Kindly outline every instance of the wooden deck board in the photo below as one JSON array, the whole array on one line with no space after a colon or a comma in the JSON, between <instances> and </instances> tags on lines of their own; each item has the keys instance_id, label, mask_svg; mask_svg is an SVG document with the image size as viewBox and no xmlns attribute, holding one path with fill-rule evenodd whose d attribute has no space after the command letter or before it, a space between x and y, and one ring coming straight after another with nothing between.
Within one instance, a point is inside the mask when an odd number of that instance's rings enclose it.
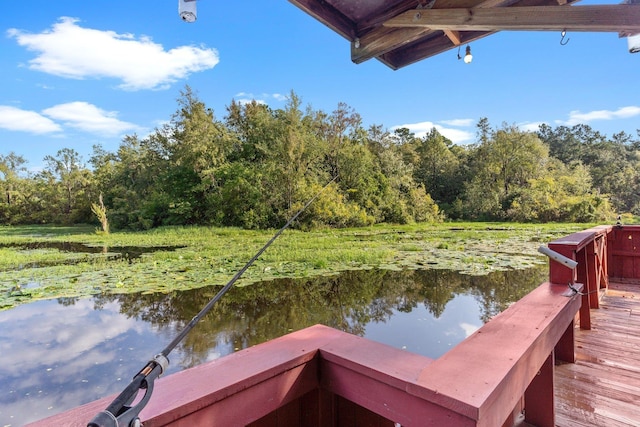
<instances>
[{"instance_id":1,"label":"wooden deck board","mask_svg":"<svg viewBox=\"0 0 640 427\"><path fill-rule=\"evenodd\" d=\"M592 330L587 331L576 329L576 363L559 364L555 369L556 425L560 427L604 426L621 427L636 426L640 425L640 381L640 285L639 281L621 283L612 281L599 309L591 310Z\"/></svg>"}]
</instances>

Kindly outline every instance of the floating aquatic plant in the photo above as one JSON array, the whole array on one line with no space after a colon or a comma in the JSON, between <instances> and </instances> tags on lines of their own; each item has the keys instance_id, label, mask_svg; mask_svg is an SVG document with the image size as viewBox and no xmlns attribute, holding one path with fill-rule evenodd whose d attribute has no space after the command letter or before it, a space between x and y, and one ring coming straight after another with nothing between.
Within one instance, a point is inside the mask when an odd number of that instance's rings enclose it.
<instances>
[{"instance_id":1,"label":"floating aquatic plant","mask_svg":"<svg viewBox=\"0 0 640 427\"><path fill-rule=\"evenodd\" d=\"M92 227L32 227L0 227L0 310L41 299L84 297L97 294L162 293L225 284L272 235L272 231L252 231L233 228L197 227L165 227L144 232L122 232L97 235ZM535 251L539 245L560 236L585 228L585 224L555 224L446 223L442 224L417 224L402 226L378 225L366 228L310 231L287 230L245 273L237 286L278 278L318 277L344 271L377 268L400 270L446 269L474 275L483 275L493 271L527 268L548 261ZM43 249L35 249L39 243Z\"/></svg>"}]
</instances>

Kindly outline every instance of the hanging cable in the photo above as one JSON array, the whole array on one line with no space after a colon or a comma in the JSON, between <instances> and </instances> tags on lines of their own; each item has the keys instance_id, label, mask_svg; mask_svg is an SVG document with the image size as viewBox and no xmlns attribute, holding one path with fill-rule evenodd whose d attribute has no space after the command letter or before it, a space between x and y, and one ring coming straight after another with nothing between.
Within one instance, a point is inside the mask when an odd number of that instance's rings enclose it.
<instances>
[{"instance_id":1,"label":"hanging cable","mask_svg":"<svg viewBox=\"0 0 640 427\"><path fill-rule=\"evenodd\" d=\"M587 292L582 292L578 289L575 287L574 287L572 283L568 283L568 287L572 290L573 294L568 296L578 295L585 296L585 295L589 295L595 293L596 293L600 290L598 289Z\"/></svg>"}]
</instances>

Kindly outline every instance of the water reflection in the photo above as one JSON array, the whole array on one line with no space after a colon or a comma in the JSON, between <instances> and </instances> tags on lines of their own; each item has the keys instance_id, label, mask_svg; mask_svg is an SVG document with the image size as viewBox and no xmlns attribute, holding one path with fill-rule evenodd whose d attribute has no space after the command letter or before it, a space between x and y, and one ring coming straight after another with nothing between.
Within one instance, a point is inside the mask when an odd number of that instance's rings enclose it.
<instances>
[{"instance_id":1,"label":"water reflection","mask_svg":"<svg viewBox=\"0 0 640 427\"><path fill-rule=\"evenodd\" d=\"M438 357L478 328L487 320L546 279L546 267L524 271L497 272L487 276L467 276L443 270L393 272L376 270L347 272L337 276L299 280L283 279L231 290L171 354L170 372L175 372L314 324L320 323L434 358ZM89 299L69 299L37 302L0 313L0 382L3 386L0 398L0 425L18 426L122 390L136 372L156 353L161 350L218 291L218 286L165 294L100 296Z\"/></svg>"}]
</instances>

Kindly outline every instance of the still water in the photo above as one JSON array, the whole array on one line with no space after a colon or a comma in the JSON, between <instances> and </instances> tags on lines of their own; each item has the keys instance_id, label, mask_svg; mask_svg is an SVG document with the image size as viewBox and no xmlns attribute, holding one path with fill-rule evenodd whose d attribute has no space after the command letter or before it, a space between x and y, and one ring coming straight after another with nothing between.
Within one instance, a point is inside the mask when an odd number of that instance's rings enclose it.
<instances>
[{"instance_id":1,"label":"still water","mask_svg":"<svg viewBox=\"0 0 640 427\"><path fill-rule=\"evenodd\" d=\"M493 273L486 276L468 276L445 270L401 271L372 270L347 272L334 276L297 280L283 279L232 289L192 331L170 355L170 374L311 325L320 323L431 358L437 358L475 331L485 322L545 280L547 275L546 265L534 269ZM32 303L0 313L0 426L19 426L111 394L119 393L150 358L164 348L220 288L214 286L194 290L163 294L108 295L84 299L62 299Z\"/></svg>"}]
</instances>

